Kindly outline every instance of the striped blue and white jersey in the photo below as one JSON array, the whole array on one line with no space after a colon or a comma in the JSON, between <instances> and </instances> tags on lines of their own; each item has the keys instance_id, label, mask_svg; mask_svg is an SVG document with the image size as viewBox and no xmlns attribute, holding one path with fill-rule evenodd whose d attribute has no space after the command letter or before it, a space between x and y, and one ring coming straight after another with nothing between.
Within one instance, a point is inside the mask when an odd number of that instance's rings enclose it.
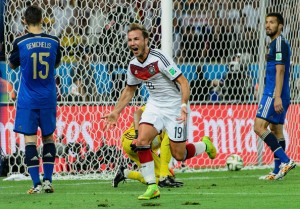
<instances>
[{"instance_id":1,"label":"striped blue and white jersey","mask_svg":"<svg viewBox=\"0 0 300 209\"><path fill-rule=\"evenodd\" d=\"M180 106L181 102L181 94L180 85L175 82L175 79L179 77L182 73L173 60L161 51L157 49L151 49L146 59L143 63L139 62L135 57L129 64L127 74L127 85L131 86L135 85L139 85L144 82L149 93L148 103L152 103L154 105L158 107L167 107Z\"/></svg>"},{"instance_id":2,"label":"striped blue and white jersey","mask_svg":"<svg viewBox=\"0 0 300 209\"><path fill-rule=\"evenodd\" d=\"M267 63L265 81L264 93L262 94L272 97L274 97L275 92L276 80L276 65L284 65L285 67L284 78L281 97L283 99L290 99L290 89L289 85L290 67L291 50L290 45L286 39L281 35L274 40L269 44L269 50L267 56Z\"/></svg>"}]
</instances>

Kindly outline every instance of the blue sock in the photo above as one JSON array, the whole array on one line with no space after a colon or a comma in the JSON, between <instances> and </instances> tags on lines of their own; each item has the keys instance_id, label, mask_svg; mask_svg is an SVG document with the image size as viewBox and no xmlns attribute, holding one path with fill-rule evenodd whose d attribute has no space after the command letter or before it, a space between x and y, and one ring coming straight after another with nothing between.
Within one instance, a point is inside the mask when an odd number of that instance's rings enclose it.
<instances>
[{"instance_id":1,"label":"blue sock","mask_svg":"<svg viewBox=\"0 0 300 209\"><path fill-rule=\"evenodd\" d=\"M278 173L280 169L279 167L281 163L281 161L275 154L274 152L274 168L273 173L277 174ZM282 141L282 139L278 141L283 150L285 150L286 144L285 145L285 140L283 139Z\"/></svg>"},{"instance_id":2,"label":"blue sock","mask_svg":"<svg viewBox=\"0 0 300 209\"><path fill-rule=\"evenodd\" d=\"M54 168L54 164L55 160L56 150L55 145L52 140L48 140L51 142L44 142L43 151L43 165L44 175L43 180L49 180L51 183L52 181L52 176Z\"/></svg>"},{"instance_id":3,"label":"blue sock","mask_svg":"<svg viewBox=\"0 0 300 209\"><path fill-rule=\"evenodd\" d=\"M36 147L36 145L28 142L25 148L25 162L28 168L28 171L30 175L33 182L34 187L38 186L36 185L41 185L39 174L39 160L38 153Z\"/></svg>"},{"instance_id":4,"label":"blue sock","mask_svg":"<svg viewBox=\"0 0 300 209\"><path fill-rule=\"evenodd\" d=\"M278 174L279 170L280 170L279 167L281 163L280 159L276 157L275 159L275 153L274 155L274 168L273 172L274 174Z\"/></svg>"},{"instance_id":5,"label":"blue sock","mask_svg":"<svg viewBox=\"0 0 300 209\"><path fill-rule=\"evenodd\" d=\"M289 158L281 147L275 151L274 154L279 157L280 161L284 163L288 163L290 160Z\"/></svg>"},{"instance_id":6,"label":"blue sock","mask_svg":"<svg viewBox=\"0 0 300 209\"><path fill-rule=\"evenodd\" d=\"M283 149L278 142L276 137L275 136L275 135L270 132L264 137L261 137L265 140L264 141L269 147L275 155L279 158L281 162L285 163L289 162L289 158L288 157L284 151Z\"/></svg>"}]
</instances>

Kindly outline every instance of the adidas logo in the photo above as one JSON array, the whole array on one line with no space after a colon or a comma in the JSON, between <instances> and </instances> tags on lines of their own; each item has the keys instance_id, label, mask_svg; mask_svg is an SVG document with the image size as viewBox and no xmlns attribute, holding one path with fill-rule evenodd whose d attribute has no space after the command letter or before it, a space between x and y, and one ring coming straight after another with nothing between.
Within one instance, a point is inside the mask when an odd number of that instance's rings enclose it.
<instances>
[{"instance_id":1,"label":"adidas logo","mask_svg":"<svg viewBox=\"0 0 300 209\"><path fill-rule=\"evenodd\" d=\"M54 157L50 154L52 153L47 153L47 154L43 156L45 157Z\"/></svg>"},{"instance_id":2,"label":"adidas logo","mask_svg":"<svg viewBox=\"0 0 300 209\"><path fill-rule=\"evenodd\" d=\"M34 161L39 160L37 156L35 156L31 159L29 160Z\"/></svg>"}]
</instances>

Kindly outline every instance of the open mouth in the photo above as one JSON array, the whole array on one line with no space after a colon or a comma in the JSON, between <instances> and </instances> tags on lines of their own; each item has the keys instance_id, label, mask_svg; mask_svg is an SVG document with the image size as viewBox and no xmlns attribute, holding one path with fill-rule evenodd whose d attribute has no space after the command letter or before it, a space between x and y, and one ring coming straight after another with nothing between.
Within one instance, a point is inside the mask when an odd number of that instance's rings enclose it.
<instances>
[{"instance_id":1,"label":"open mouth","mask_svg":"<svg viewBox=\"0 0 300 209\"><path fill-rule=\"evenodd\" d=\"M137 54L138 52L138 48L136 47L132 47L131 50L134 54Z\"/></svg>"}]
</instances>

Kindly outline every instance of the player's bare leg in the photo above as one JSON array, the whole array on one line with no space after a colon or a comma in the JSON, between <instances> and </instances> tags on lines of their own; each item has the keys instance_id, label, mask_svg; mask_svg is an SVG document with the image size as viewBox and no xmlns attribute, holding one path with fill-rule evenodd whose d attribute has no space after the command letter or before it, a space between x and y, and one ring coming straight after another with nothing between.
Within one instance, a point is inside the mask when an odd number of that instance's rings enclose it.
<instances>
[{"instance_id":1,"label":"player's bare leg","mask_svg":"<svg viewBox=\"0 0 300 209\"><path fill-rule=\"evenodd\" d=\"M284 139L283 130L283 125L281 124L276 125L274 124L270 124L270 126L269 126L271 131L276 137L278 141L278 142L284 151L285 151L286 144ZM277 180L275 179L275 178L278 173L279 172L281 163L280 158L278 158L274 153L274 167L273 171L266 175L259 177L260 180ZM280 178L276 179L279 180L283 179L284 178Z\"/></svg>"},{"instance_id":2,"label":"player's bare leg","mask_svg":"<svg viewBox=\"0 0 300 209\"><path fill-rule=\"evenodd\" d=\"M216 149L212 142L210 138L206 136L204 136L202 140L203 141L193 143L179 142L174 142L170 139L170 144L172 156L177 160L179 161L183 161L187 159L189 159L205 152L207 153L210 158L210 159L214 159L216 156Z\"/></svg>"},{"instance_id":3,"label":"player's bare leg","mask_svg":"<svg viewBox=\"0 0 300 209\"><path fill-rule=\"evenodd\" d=\"M269 130L267 128L269 124L270 123L265 120L260 118L256 118L255 121L254 126L254 130L257 135L265 142L274 154L275 155L279 158L281 162L280 169L278 173L275 177L275 179L280 179L284 177L288 172L296 167L296 165L294 161L288 157L283 149L278 142L276 136Z\"/></svg>"}]
</instances>

